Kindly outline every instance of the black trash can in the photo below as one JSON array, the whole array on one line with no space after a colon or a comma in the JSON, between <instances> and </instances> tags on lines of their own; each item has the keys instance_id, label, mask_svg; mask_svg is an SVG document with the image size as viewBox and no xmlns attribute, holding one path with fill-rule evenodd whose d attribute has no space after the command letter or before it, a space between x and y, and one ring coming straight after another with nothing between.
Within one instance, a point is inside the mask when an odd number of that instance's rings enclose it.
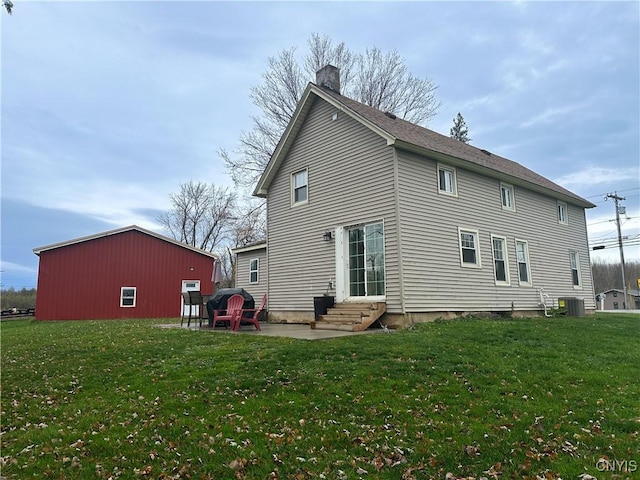
<instances>
[{"instance_id":1,"label":"black trash can","mask_svg":"<svg viewBox=\"0 0 640 480\"><path fill-rule=\"evenodd\" d=\"M320 315L324 315L327 314L328 308L332 308L335 303L335 296L321 296L319 297L314 297L314 317L316 321L318 320Z\"/></svg>"}]
</instances>

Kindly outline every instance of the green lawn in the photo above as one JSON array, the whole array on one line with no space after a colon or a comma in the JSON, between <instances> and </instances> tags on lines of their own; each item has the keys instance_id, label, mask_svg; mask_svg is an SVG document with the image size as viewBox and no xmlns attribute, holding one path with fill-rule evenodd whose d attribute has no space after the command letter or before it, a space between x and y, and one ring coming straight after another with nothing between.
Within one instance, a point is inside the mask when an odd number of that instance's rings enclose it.
<instances>
[{"instance_id":1,"label":"green lawn","mask_svg":"<svg viewBox=\"0 0 640 480\"><path fill-rule=\"evenodd\" d=\"M633 315L600 314L594 317L504 320L470 319L423 324L401 331L317 341L154 328L153 321L36 322L32 320L5 321L1 323L2 424L1 475L7 478L300 479L399 479L456 478L578 479L584 473L603 479L640 478L640 317Z\"/></svg>"}]
</instances>

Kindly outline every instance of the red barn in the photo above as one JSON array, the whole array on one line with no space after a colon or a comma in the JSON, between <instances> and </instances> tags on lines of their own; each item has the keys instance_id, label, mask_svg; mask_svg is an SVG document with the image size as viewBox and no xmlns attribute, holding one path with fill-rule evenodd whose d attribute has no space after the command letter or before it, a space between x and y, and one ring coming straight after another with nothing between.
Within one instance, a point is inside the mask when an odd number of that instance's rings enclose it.
<instances>
[{"instance_id":1,"label":"red barn","mask_svg":"<svg viewBox=\"0 0 640 480\"><path fill-rule=\"evenodd\" d=\"M40 257L39 266L36 305L36 319L41 320L70 320L180 317L182 310L182 290L200 290L205 296L213 293L212 275L215 255L187 245L134 225L89 236L37 248L32 251Z\"/></svg>"}]
</instances>

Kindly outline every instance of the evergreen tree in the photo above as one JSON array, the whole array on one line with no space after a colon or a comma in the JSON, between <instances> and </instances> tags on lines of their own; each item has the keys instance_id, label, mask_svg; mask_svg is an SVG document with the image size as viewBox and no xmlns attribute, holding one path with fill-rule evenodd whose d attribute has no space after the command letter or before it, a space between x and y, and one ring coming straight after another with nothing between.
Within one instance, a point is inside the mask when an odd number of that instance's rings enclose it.
<instances>
[{"instance_id":1,"label":"evergreen tree","mask_svg":"<svg viewBox=\"0 0 640 480\"><path fill-rule=\"evenodd\" d=\"M453 120L453 125L450 131L450 137L460 141L467 144L472 140L468 136L468 129L466 125L465 121L462 115L458 112L457 116Z\"/></svg>"}]
</instances>

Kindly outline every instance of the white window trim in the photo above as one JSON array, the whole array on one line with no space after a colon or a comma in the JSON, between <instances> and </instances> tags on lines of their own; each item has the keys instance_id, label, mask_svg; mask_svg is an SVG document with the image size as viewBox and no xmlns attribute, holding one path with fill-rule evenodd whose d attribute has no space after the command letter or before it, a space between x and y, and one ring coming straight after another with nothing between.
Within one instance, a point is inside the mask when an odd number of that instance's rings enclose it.
<instances>
[{"instance_id":1,"label":"white window trim","mask_svg":"<svg viewBox=\"0 0 640 480\"><path fill-rule=\"evenodd\" d=\"M249 260L249 284L258 284L259 282L259 258L253 258ZM256 281L252 281L252 273L255 272L256 276ZM256 262L256 269L254 270L251 268L254 261Z\"/></svg>"},{"instance_id":2,"label":"white window trim","mask_svg":"<svg viewBox=\"0 0 640 480\"><path fill-rule=\"evenodd\" d=\"M477 230L466 228L458 227L458 241L459 245L460 261L461 267L468 268L481 268L481 260L480 249L479 234ZM476 255L476 263L473 264L463 261L463 254L462 239L461 237L462 233L471 234L474 236L474 244Z\"/></svg>"},{"instance_id":3,"label":"white window trim","mask_svg":"<svg viewBox=\"0 0 640 480\"><path fill-rule=\"evenodd\" d=\"M510 275L508 257L508 246L506 237L492 234L491 237L491 248L493 260L494 278L496 286L510 286ZM504 263L506 280L502 281L501 280L497 280L496 276L495 261L496 261L493 243L495 238L503 241L503 247Z\"/></svg>"},{"instance_id":4,"label":"white window trim","mask_svg":"<svg viewBox=\"0 0 640 480\"><path fill-rule=\"evenodd\" d=\"M120 307L125 308L132 308L136 306L137 294L137 288L135 287L121 287L120 300ZM133 290L133 304L131 305L125 305L124 302L124 291L127 290ZM125 298L129 298L131 297L127 297Z\"/></svg>"},{"instance_id":5,"label":"white window trim","mask_svg":"<svg viewBox=\"0 0 640 480\"><path fill-rule=\"evenodd\" d=\"M306 205L309 201L309 173L308 168L303 168L292 173L290 181L291 189L291 205L293 206ZM296 189L295 184L295 176L305 171L306 177L306 199L302 201L295 201L295 193Z\"/></svg>"},{"instance_id":6,"label":"white window trim","mask_svg":"<svg viewBox=\"0 0 640 480\"><path fill-rule=\"evenodd\" d=\"M558 201L557 204L556 212L558 221L559 224L564 225L568 225L569 222L568 217L568 207L566 203L564 202ZM564 217L563 219L560 213L562 210L564 213Z\"/></svg>"},{"instance_id":7,"label":"white window trim","mask_svg":"<svg viewBox=\"0 0 640 480\"><path fill-rule=\"evenodd\" d=\"M522 286L531 287L533 284L531 269L530 257L529 252L528 241L515 238L515 242L516 264L517 268L519 285ZM519 243L525 244L525 251L527 270L528 281L527 282L520 280L520 274L518 256L518 251L517 247Z\"/></svg>"},{"instance_id":8,"label":"white window trim","mask_svg":"<svg viewBox=\"0 0 640 480\"><path fill-rule=\"evenodd\" d=\"M456 168L445 164L438 163L437 168L437 186L439 194L451 196L458 197L457 182L457 175ZM444 190L440 188L440 170L451 172L452 188L451 192Z\"/></svg>"},{"instance_id":9,"label":"white window trim","mask_svg":"<svg viewBox=\"0 0 640 480\"><path fill-rule=\"evenodd\" d=\"M515 189L512 185L500 182L500 199L501 205L503 210L515 212L516 208L515 203ZM503 196L503 189L510 191L511 206L504 206Z\"/></svg>"},{"instance_id":10,"label":"white window trim","mask_svg":"<svg viewBox=\"0 0 640 480\"><path fill-rule=\"evenodd\" d=\"M572 250L569 252L570 256L570 263L571 277L572 285L574 289L581 289L583 288L582 284L582 280L580 262L580 257L579 252L575 250ZM576 267L577 273L578 283L577 285L573 284L573 271L574 269L572 263L572 258L574 254L575 256Z\"/></svg>"}]
</instances>

